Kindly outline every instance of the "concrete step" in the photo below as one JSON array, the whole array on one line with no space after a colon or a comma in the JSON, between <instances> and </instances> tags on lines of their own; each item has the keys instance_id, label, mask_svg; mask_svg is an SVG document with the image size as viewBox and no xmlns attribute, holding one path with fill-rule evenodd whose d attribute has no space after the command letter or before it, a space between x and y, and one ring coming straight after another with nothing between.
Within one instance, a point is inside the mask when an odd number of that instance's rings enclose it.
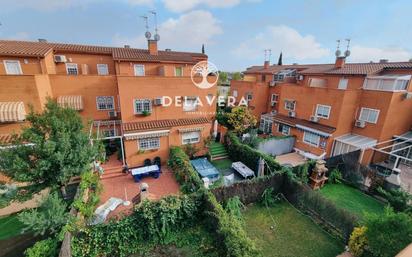
<instances>
[{"instance_id":1,"label":"concrete step","mask_svg":"<svg viewBox=\"0 0 412 257\"><path fill-rule=\"evenodd\" d=\"M104 173L102 176L101 180L109 179L123 176L128 176L128 174L122 172L118 172L116 173Z\"/></svg>"},{"instance_id":2,"label":"concrete step","mask_svg":"<svg viewBox=\"0 0 412 257\"><path fill-rule=\"evenodd\" d=\"M229 157L226 153L225 155L211 156L211 160L213 161L218 160L230 158Z\"/></svg>"}]
</instances>

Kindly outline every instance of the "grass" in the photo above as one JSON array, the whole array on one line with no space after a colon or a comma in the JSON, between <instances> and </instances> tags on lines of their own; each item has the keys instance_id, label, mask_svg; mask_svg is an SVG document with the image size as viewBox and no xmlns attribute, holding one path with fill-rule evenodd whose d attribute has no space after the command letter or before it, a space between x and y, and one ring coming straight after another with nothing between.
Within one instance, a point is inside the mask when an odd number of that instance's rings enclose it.
<instances>
[{"instance_id":1,"label":"grass","mask_svg":"<svg viewBox=\"0 0 412 257\"><path fill-rule=\"evenodd\" d=\"M298 256L313 257L327 257L336 256L344 251L344 244L332 237L324 231L307 217L297 211L287 203L283 202L269 208L257 205L248 206L246 210L243 214L245 222L245 229L249 237L254 240L257 247L265 257L294 257ZM275 227L272 230L271 226Z\"/></svg>"},{"instance_id":2,"label":"grass","mask_svg":"<svg viewBox=\"0 0 412 257\"><path fill-rule=\"evenodd\" d=\"M219 159L221 160L216 160L211 162L214 167L218 170L220 174L220 178L210 186L211 189L219 187L223 185L224 181L223 182L224 171L230 169L232 164L232 161L229 159Z\"/></svg>"},{"instance_id":3,"label":"grass","mask_svg":"<svg viewBox=\"0 0 412 257\"><path fill-rule=\"evenodd\" d=\"M363 217L365 213L374 213L379 214L384 212L384 204L370 196L365 194L359 190L355 188L348 186L344 184L328 184L319 191L325 197L329 199L334 202L337 206L345 209L361 218Z\"/></svg>"},{"instance_id":4,"label":"grass","mask_svg":"<svg viewBox=\"0 0 412 257\"><path fill-rule=\"evenodd\" d=\"M19 221L17 217L17 215L11 215L6 217L0 218L0 240L2 240L10 238L21 234L23 227L24 229L24 224Z\"/></svg>"}]
</instances>

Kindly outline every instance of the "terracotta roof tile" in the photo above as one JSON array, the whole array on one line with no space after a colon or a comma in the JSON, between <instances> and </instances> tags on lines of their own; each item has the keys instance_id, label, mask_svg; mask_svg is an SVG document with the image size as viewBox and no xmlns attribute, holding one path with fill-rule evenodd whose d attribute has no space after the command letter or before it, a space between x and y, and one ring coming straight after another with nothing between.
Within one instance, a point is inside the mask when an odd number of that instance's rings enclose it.
<instances>
[{"instance_id":1,"label":"terracotta roof tile","mask_svg":"<svg viewBox=\"0 0 412 257\"><path fill-rule=\"evenodd\" d=\"M194 63L207 58L207 55L199 53L168 51L158 51L158 55L151 55L148 50L144 49L113 47L75 44L55 43L44 42L22 41L0 40L0 55L21 56L29 56L42 57L46 55L49 51L53 50L57 52L71 52L80 53L103 54L112 55L114 60L135 61L150 61L159 62L163 61L178 62L189 62Z\"/></svg>"},{"instance_id":2,"label":"terracotta roof tile","mask_svg":"<svg viewBox=\"0 0 412 257\"><path fill-rule=\"evenodd\" d=\"M136 131L142 131L156 129L164 128L168 128L180 126L192 125L208 123L210 122L207 118L203 117L199 117L201 118L195 118L177 119L159 120L149 121L135 122L123 123L122 125L123 131L127 132Z\"/></svg>"},{"instance_id":3,"label":"terracotta roof tile","mask_svg":"<svg viewBox=\"0 0 412 257\"><path fill-rule=\"evenodd\" d=\"M11 143L13 138L14 137L10 134L0 134L0 145L7 145Z\"/></svg>"},{"instance_id":4,"label":"terracotta roof tile","mask_svg":"<svg viewBox=\"0 0 412 257\"><path fill-rule=\"evenodd\" d=\"M280 66L276 65L273 65L266 69L262 66L253 66L247 69L244 73L247 74L257 73L274 74L284 69L297 69L299 73L304 74L330 74L353 75L364 75L375 74L380 72L384 70L397 69L408 69L412 70L412 62L388 62L386 63L346 63L343 68L335 68L335 64L319 64L297 65L284 65Z\"/></svg>"},{"instance_id":5,"label":"terracotta roof tile","mask_svg":"<svg viewBox=\"0 0 412 257\"><path fill-rule=\"evenodd\" d=\"M280 114L275 114L277 115L273 115L273 120L287 125L294 126L299 125L311 128L328 134L332 134L336 129L336 128L329 126L317 123L312 122L307 120L296 118L295 118Z\"/></svg>"}]
</instances>

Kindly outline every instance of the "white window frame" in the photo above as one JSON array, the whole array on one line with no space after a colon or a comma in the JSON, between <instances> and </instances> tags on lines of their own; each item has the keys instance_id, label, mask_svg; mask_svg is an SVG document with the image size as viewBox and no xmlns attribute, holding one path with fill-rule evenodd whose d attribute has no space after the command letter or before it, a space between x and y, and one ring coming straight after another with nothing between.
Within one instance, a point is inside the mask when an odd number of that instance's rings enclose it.
<instances>
[{"instance_id":1,"label":"white window frame","mask_svg":"<svg viewBox=\"0 0 412 257\"><path fill-rule=\"evenodd\" d=\"M198 97L185 97L183 103L183 111L187 112L191 112L196 111L198 106L198 102L197 101ZM188 102L192 102L192 104L188 104Z\"/></svg>"},{"instance_id":2,"label":"white window frame","mask_svg":"<svg viewBox=\"0 0 412 257\"><path fill-rule=\"evenodd\" d=\"M368 123L376 124L378 122L380 111L379 109L375 109L364 107L362 107L360 112L359 114L359 118L357 119L364 121ZM369 120L369 117L371 112L376 112L376 118L373 120ZM367 115L366 119L362 119L363 113L363 112L367 112L365 111L370 112Z\"/></svg>"},{"instance_id":3,"label":"white window frame","mask_svg":"<svg viewBox=\"0 0 412 257\"><path fill-rule=\"evenodd\" d=\"M152 150L159 149L160 147L160 137L150 137L148 138L142 138L137 140L138 148L138 149L143 151L148 150Z\"/></svg>"},{"instance_id":4,"label":"white window frame","mask_svg":"<svg viewBox=\"0 0 412 257\"><path fill-rule=\"evenodd\" d=\"M5 60L3 61L5 69L7 75L21 75L23 74L20 62L19 60ZM18 69L18 73L13 73L9 70L8 65L10 63L17 64Z\"/></svg>"},{"instance_id":5,"label":"white window frame","mask_svg":"<svg viewBox=\"0 0 412 257\"><path fill-rule=\"evenodd\" d=\"M314 133L306 131L304 131L303 138L303 142L307 144L312 146L319 147L320 143L320 136ZM313 140L311 139L315 139L316 137L316 140ZM311 137L313 138L310 138Z\"/></svg>"},{"instance_id":6,"label":"white window frame","mask_svg":"<svg viewBox=\"0 0 412 257\"><path fill-rule=\"evenodd\" d=\"M315 113L316 117L324 119L329 119L331 111L331 106L321 104L317 104L316 108L316 112ZM319 114L319 108L327 108L327 115Z\"/></svg>"},{"instance_id":7,"label":"white window frame","mask_svg":"<svg viewBox=\"0 0 412 257\"><path fill-rule=\"evenodd\" d=\"M184 76L183 73L184 75L184 70L182 66L178 66L174 67L174 73L175 77L183 77ZM177 69L181 69L181 75L177 75Z\"/></svg>"},{"instance_id":8,"label":"white window frame","mask_svg":"<svg viewBox=\"0 0 412 257\"><path fill-rule=\"evenodd\" d=\"M290 135L290 131L291 127L287 125L279 123L278 124L278 132L286 136L289 136ZM286 129L286 130L283 129L287 128ZM282 130L281 128L282 126Z\"/></svg>"},{"instance_id":9,"label":"white window frame","mask_svg":"<svg viewBox=\"0 0 412 257\"><path fill-rule=\"evenodd\" d=\"M296 107L296 102L297 101L288 99L284 101L284 106L285 110L291 111L295 111ZM291 105L293 102L293 109L290 109L288 106L289 102Z\"/></svg>"},{"instance_id":10,"label":"white window frame","mask_svg":"<svg viewBox=\"0 0 412 257\"><path fill-rule=\"evenodd\" d=\"M103 130L103 133L104 137L112 137L117 136L117 132L116 129L112 128L107 129Z\"/></svg>"},{"instance_id":11,"label":"white window frame","mask_svg":"<svg viewBox=\"0 0 412 257\"><path fill-rule=\"evenodd\" d=\"M114 101L114 97L112 96L97 96L96 99L96 104L97 110L114 110L115 105Z\"/></svg>"},{"instance_id":12,"label":"white window frame","mask_svg":"<svg viewBox=\"0 0 412 257\"><path fill-rule=\"evenodd\" d=\"M348 85L349 80L348 79L343 77L344 78L342 78L339 80L338 89L342 90L346 90Z\"/></svg>"},{"instance_id":13,"label":"white window frame","mask_svg":"<svg viewBox=\"0 0 412 257\"><path fill-rule=\"evenodd\" d=\"M97 71L98 75L109 75L108 64L97 64ZM102 72L103 71L105 72Z\"/></svg>"},{"instance_id":14,"label":"white window frame","mask_svg":"<svg viewBox=\"0 0 412 257\"><path fill-rule=\"evenodd\" d=\"M200 131L194 131L192 132L186 132L182 133L182 145L191 144L199 143L201 138L201 134Z\"/></svg>"},{"instance_id":15,"label":"white window frame","mask_svg":"<svg viewBox=\"0 0 412 257\"><path fill-rule=\"evenodd\" d=\"M271 97L271 102L273 103L277 103L279 100L279 94L272 94Z\"/></svg>"},{"instance_id":16,"label":"white window frame","mask_svg":"<svg viewBox=\"0 0 412 257\"><path fill-rule=\"evenodd\" d=\"M246 93L246 99L248 102L253 100L253 93L249 92L250 93Z\"/></svg>"},{"instance_id":17,"label":"white window frame","mask_svg":"<svg viewBox=\"0 0 412 257\"><path fill-rule=\"evenodd\" d=\"M145 112L151 113L152 111L152 101L149 99L134 99L133 101L134 105L133 103L134 110L134 114L143 114ZM141 105L140 108L142 110L138 111L137 108L137 104Z\"/></svg>"},{"instance_id":18,"label":"white window frame","mask_svg":"<svg viewBox=\"0 0 412 257\"><path fill-rule=\"evenodd\" d=\"M67 63L65 64L66 68L66 71L67 75L79 75L79 73L78 64L76 63ZM72 73L69 73L69 69L74 69L76 70L76 74ZM71 66L73 67L68 67Z\"/></svg>"},{"instance_id":19,"label":"white window frame","mask_svg":"<svg viewBox=\"0 0 412 257\"><path fill-rule=\"evenodd\" d=\"M145 76L145 65L141 64L134 64L134 75L137 76ZM137 67L141 67L143 71L143 74L138 74L136 70Z\"/></svg>"}]
</instances>

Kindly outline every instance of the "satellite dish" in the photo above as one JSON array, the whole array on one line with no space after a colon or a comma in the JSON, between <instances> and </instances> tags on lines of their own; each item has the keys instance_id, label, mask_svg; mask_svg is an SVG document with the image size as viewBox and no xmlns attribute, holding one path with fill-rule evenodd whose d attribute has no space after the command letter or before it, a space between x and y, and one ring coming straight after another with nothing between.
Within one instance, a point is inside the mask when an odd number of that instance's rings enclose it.
<instances>
[{"instance_id":1,"label":"satellite dish","mask_svg":"<svg viewBox=\"0 0 412 257\"><path fill-rule=\"evenodd\" d=\"M341 52L338 48L338 50L336 50L335 55L337 57L341 56Z\"/></svg>"},{"instance_id":2,"label":"satellite dish","mask_svg":"<svg viewBox=\"0 0 412 257\"><path fill-rule=\"evenodd\" d=\"M159 41L160 39L160 35L159 34L155 34L154 36L154 40Z\"/></svg>"},{"instance_id":3,"label":"satellite dish","mask_svg":"<svg viewBox=\"0 0 412 257\"><path fill-rule=\"evenodd\" d=\"M150 39L151 38L151 34L148 30L145 34L146 39Z\"/></svg>"},{"instance_id":4,"label":"satellite dish","mask_svg":"<svg viewBox=\"0 0 412 257\"><path fill-rule=\"evenodd\" d=\"M350 50L346 50L344 53L345 57L346 57L350 56L350 52L351 54Z\"/></svg>"}]
</instances>

